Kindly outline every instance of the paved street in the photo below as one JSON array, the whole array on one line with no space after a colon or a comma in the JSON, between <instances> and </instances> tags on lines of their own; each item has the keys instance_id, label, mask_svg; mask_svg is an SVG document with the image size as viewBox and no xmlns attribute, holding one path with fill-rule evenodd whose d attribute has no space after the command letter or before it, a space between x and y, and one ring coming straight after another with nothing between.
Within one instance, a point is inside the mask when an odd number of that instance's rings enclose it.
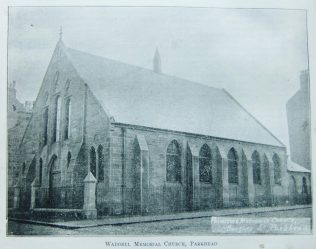
<instances>
[{"instance_id":1,"label":"paved street","mask_svg":"<svg viewBox=\"0 0 316 249\"><path fill-rule=\"evenodd\" d=\"M24 224L11 221L8 222L8 235L57 235L61 236L74 235L198 235L207 235L212 234L210 218L197 218L195 219L190 219L171 221L167 221L144 223L126 225L104 226L89 228L83 228L72 230L58 228L38 225ZM282 211L253 214L234 215L234 217L312 217L312 208L305 208L303 209Z\"/></svg>"}]
</instances>

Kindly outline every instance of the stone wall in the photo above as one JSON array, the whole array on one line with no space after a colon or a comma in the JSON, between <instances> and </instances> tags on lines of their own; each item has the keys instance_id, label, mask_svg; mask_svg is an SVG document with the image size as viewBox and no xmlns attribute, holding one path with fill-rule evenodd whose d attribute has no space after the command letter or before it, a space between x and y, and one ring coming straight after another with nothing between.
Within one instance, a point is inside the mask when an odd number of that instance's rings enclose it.
<instances>
[{"instance_id":1,"label":"stone wall","mask_svg":"<svg viewBox=\"0 0 316 249\"><path fill-rule=\"evenodd\" d=\"M20 156L21 158L19 147L25 131L31 117L31 113L26 111L24 107L17 98L16 96L15 81L8 86L8 98L7 117L8 139L8 161L7 165L8 187L8 206L11 207L13 206L13 198L14 186L18 184L21 172L22 166Z\"/></svg>"},{"instance_id":2,"label":"stone wall","mask_svg":"<svg viewBox=\"0 0 316 249\"><path fill-rule=\"evenodd\" d=\"M310 204L312 195L311 188L311 175L310 173L300 172L288 171L289 183L288 189L289 199L290 204ZM306 187L303 186L305 185L304 181L306 181Z\"/></svg>"},{"instance_id":3,"label":"stone wall","mask_svg":"<svg viewBox=\"0 0 316 249\"><path fill-rule=\"evenodd\" d=\"M244 142L177 132L125 125L113 123L111 127L110 138L110 175L109 186L116 189L122 187L129 189L134 189L134 200L141 200L140 193L143 195L144 212L155 213L227 207L248 206L259 206L285 203L287 199L288 179L286 169L286 148ZM180 146L181 154L181 183L166 182L166 150L171 140L176 140ZM213 155L212 167L213 183L200 183L199 178L199 150L205 143L210 147ZM238 157L238 184L229 184L227 176L227 154L232 147L236 150ZM252 181L252 172L247 168L252 168L251 154L256 151L260 154L262 185L254 185ZM115 212L120 213L124 212L124 205L130 205L124 195L124 191L117 191L115 198L103 199L104 202L115 204ZM274 184L273 163L272 158L275 153L279 156L281 165L281 184ZM144 137L148 150L148 155L144 157L146 149L138 158L135 153L141 153L137 147L138 141L137 136ZM147 167L141 170L139 166L140 162ZM135 179L142 181L142 187ZM263 166L263 159L268 163ZM150 193L148 197L144 193Z\"/></svg>"}]
</instances>

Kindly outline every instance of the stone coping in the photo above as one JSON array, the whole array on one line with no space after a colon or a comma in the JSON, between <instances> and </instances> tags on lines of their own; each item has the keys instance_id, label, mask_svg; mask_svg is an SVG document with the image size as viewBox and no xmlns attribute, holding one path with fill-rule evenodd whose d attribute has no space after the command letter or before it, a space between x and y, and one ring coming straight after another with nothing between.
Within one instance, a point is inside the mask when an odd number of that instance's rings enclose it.
<instances>
[{"instance_id":1,"label":"stone coping","mask_svg":"<svg viewBox=\"0 0 316 249\"><path fill-rule=\"evenodd\" d=\"M36 212L47 212L64 213L81 212L85 212L84 211L83 209L69 209L53 208L33 208L35 209L31 209L31 211Z\"/></svg>"}]
</instances>

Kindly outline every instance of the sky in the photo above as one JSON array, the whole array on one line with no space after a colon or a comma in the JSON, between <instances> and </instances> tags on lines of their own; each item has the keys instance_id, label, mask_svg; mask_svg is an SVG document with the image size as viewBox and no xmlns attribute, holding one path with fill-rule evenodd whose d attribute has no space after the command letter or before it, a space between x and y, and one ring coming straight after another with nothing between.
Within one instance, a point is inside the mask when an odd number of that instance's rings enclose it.
<instances>
[{"instance_id":1,"label":"sky","mask_svg":"<svg viewBox=\"0 0 316 249\"><path fill-rule=\"evenodd\" d=\"M229 9L174 7L9 7L8 68L8 81L16 81L17 95L20 101L35 100L54 49L59 38L59 30L62 25L64 44L69 47L135 65L151 69L154 52L158 48L161 56L163 73L194 81L217 88L224 88L233 96L254 116L288 147L288 130L286 114L286 102L299 88L299 72L308 68L307 32L305 12L301 10L253 9Z\"/></svg>"}]
</instances>

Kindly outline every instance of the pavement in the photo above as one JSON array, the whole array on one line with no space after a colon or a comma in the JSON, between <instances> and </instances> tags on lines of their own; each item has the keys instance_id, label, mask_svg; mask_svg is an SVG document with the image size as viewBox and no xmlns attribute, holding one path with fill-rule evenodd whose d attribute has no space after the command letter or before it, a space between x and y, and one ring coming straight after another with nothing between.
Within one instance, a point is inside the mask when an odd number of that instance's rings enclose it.
<instances>
[{"instance_id":1,"label":"pavement","mask_svg":"<svg viewBox=\"0 0 316 249\"><path fill-rule=\"evenodd\" d=\"M309 205L297 205L295 206L287 206L269 207L247 208L238 208L230 209L212 210L204 211L186 212L180 213L159 215L143 216L121 217L104 217L96 219L75 220L71 221L63 221L49 222L16 218L7 218L11 221L15 221L23 223L34 224L55 227L66 229L74 229L96 227L100 226L119 225L142 223L165 221L179 220L201 218L208 217L229 216L260 213L275 212L292 210L310 208L313 206Z\"/></svg>"}]
</instances>

